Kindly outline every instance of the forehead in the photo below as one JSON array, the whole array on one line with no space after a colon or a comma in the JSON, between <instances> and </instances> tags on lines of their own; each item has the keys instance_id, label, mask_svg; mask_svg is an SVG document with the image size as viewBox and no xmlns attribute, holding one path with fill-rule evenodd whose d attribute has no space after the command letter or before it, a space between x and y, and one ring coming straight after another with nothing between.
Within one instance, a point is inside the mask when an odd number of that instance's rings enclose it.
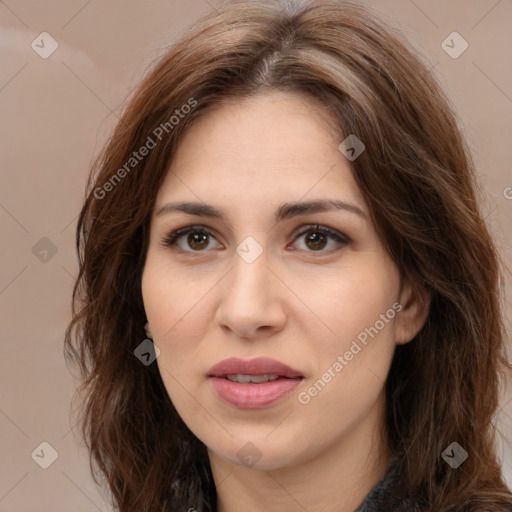
<instances>
[{"instance_id":1,"label":"forehead","mask_svg":"<svg viewBox=\"0 0 512 512\"><path fill-rule=\"evenodd\" d=\"M206 113L185 132L179 143L168 173L157 196L157 208L169 200L180 199L198 200L208 202L237 202L247 208L264 208L283 200L291 200L325 198L351 200L363 207L364 200L354 180L349 162L338 149L343 134L319 99L294 93L274 91L249 98L231 100Z\"/></svg>"}]
</instances>

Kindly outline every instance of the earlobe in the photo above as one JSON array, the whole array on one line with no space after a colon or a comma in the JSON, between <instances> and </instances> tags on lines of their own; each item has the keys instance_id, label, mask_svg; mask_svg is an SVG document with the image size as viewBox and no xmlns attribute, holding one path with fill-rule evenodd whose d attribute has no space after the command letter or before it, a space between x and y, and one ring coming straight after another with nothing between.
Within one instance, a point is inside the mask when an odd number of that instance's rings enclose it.
<instances>
[{"instance_id":1,"label":"earlobe","mask_svg":"<svg viewBox=\"0 0 512 512\"><path fill-rule=\"evenodd\" d=\"M399 301L403 308L398 312L395 333L395 341L397 345L405 344L411 341L422 328L427 320L430 309L431 299L430 293L423 289L420 291L413 289L409 282L405 283L400 295Z\"/></svg>"},{"instance_id":2,"label":"earlobe","mask_svg":"<svg viewBox=\"0 0 512 512\"><path fill-rule=\"evenodd\" d=\"M146 322L144 326L145 331L146 335L147 338L152 339L152 336L151 331L149 327L149 322Z\"/></svg>"}]
</instances>

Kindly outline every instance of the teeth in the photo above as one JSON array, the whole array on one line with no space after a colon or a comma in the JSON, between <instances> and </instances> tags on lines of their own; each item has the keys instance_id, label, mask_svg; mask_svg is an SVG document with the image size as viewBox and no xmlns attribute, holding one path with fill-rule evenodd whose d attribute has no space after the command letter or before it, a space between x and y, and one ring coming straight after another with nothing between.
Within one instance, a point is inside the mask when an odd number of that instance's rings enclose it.
<instances>
[{"instance_id":1,"label":"teeth","mask_svg":"<svg viewBox=\"0 0 512 512\"><path fill-rule=\"evenodd\" d=\"M257 375L233 374L225 377L232 382L243 383L261 383L273 381L278 379L280 376L272 374Z\"/></svg>"}]
</instances>

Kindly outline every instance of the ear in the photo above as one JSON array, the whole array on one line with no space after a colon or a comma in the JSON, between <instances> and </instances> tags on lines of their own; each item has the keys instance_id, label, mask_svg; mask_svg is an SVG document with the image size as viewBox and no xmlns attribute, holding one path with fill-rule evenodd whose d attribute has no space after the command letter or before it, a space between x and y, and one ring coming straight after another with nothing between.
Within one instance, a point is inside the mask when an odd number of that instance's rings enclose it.
<instances>
[{"instance_id":1,"label":"ear","mask_svg":"<svg viewBox=\"0 0 512 512\"><path fill-rule=\"evenodd\" d=\"M145 332L147 338L152 339L152 334L149 327L149 322L146 322L144 326Z\"/></svg>"},{"instance_id":2,"label":"ear","mask_svg":"<svg viewBox=\"0 0 512 512\"><path fill-rule=\"evenodd\" d=\"M395 333L395 340L397 345L405 344L412 340L424 325L430 311L431 297L430 293L425 290L415 291L406 279L400 293L399 299L402 309L398 312Z\"/></svg>"}]
</instances>

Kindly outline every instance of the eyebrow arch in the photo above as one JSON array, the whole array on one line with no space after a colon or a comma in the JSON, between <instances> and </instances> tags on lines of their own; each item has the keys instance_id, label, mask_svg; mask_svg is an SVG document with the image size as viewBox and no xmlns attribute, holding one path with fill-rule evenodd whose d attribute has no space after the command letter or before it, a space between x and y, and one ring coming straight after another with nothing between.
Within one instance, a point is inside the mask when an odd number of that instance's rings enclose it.
<instances>
[{"instance_id":1,"label":"eyebrow arch","mask_svg":"<svg viewBox=\"0 0 512 512\"><path fill-rule=\"evenodd\" d=\"M317 200L306 202L290 202L281 204L275 212L275 221L277 222L304 214L322 212L336 210L341 210L356 214L362 218L367 219L366 214L357 206L347 202L338 200ZM169 202L158 209L156 216L158 216L177 211L192 215L203 216L222 219L226 217L223 211L213 206L204 203L192 202Z\"/></svg>"}]
</instances>

